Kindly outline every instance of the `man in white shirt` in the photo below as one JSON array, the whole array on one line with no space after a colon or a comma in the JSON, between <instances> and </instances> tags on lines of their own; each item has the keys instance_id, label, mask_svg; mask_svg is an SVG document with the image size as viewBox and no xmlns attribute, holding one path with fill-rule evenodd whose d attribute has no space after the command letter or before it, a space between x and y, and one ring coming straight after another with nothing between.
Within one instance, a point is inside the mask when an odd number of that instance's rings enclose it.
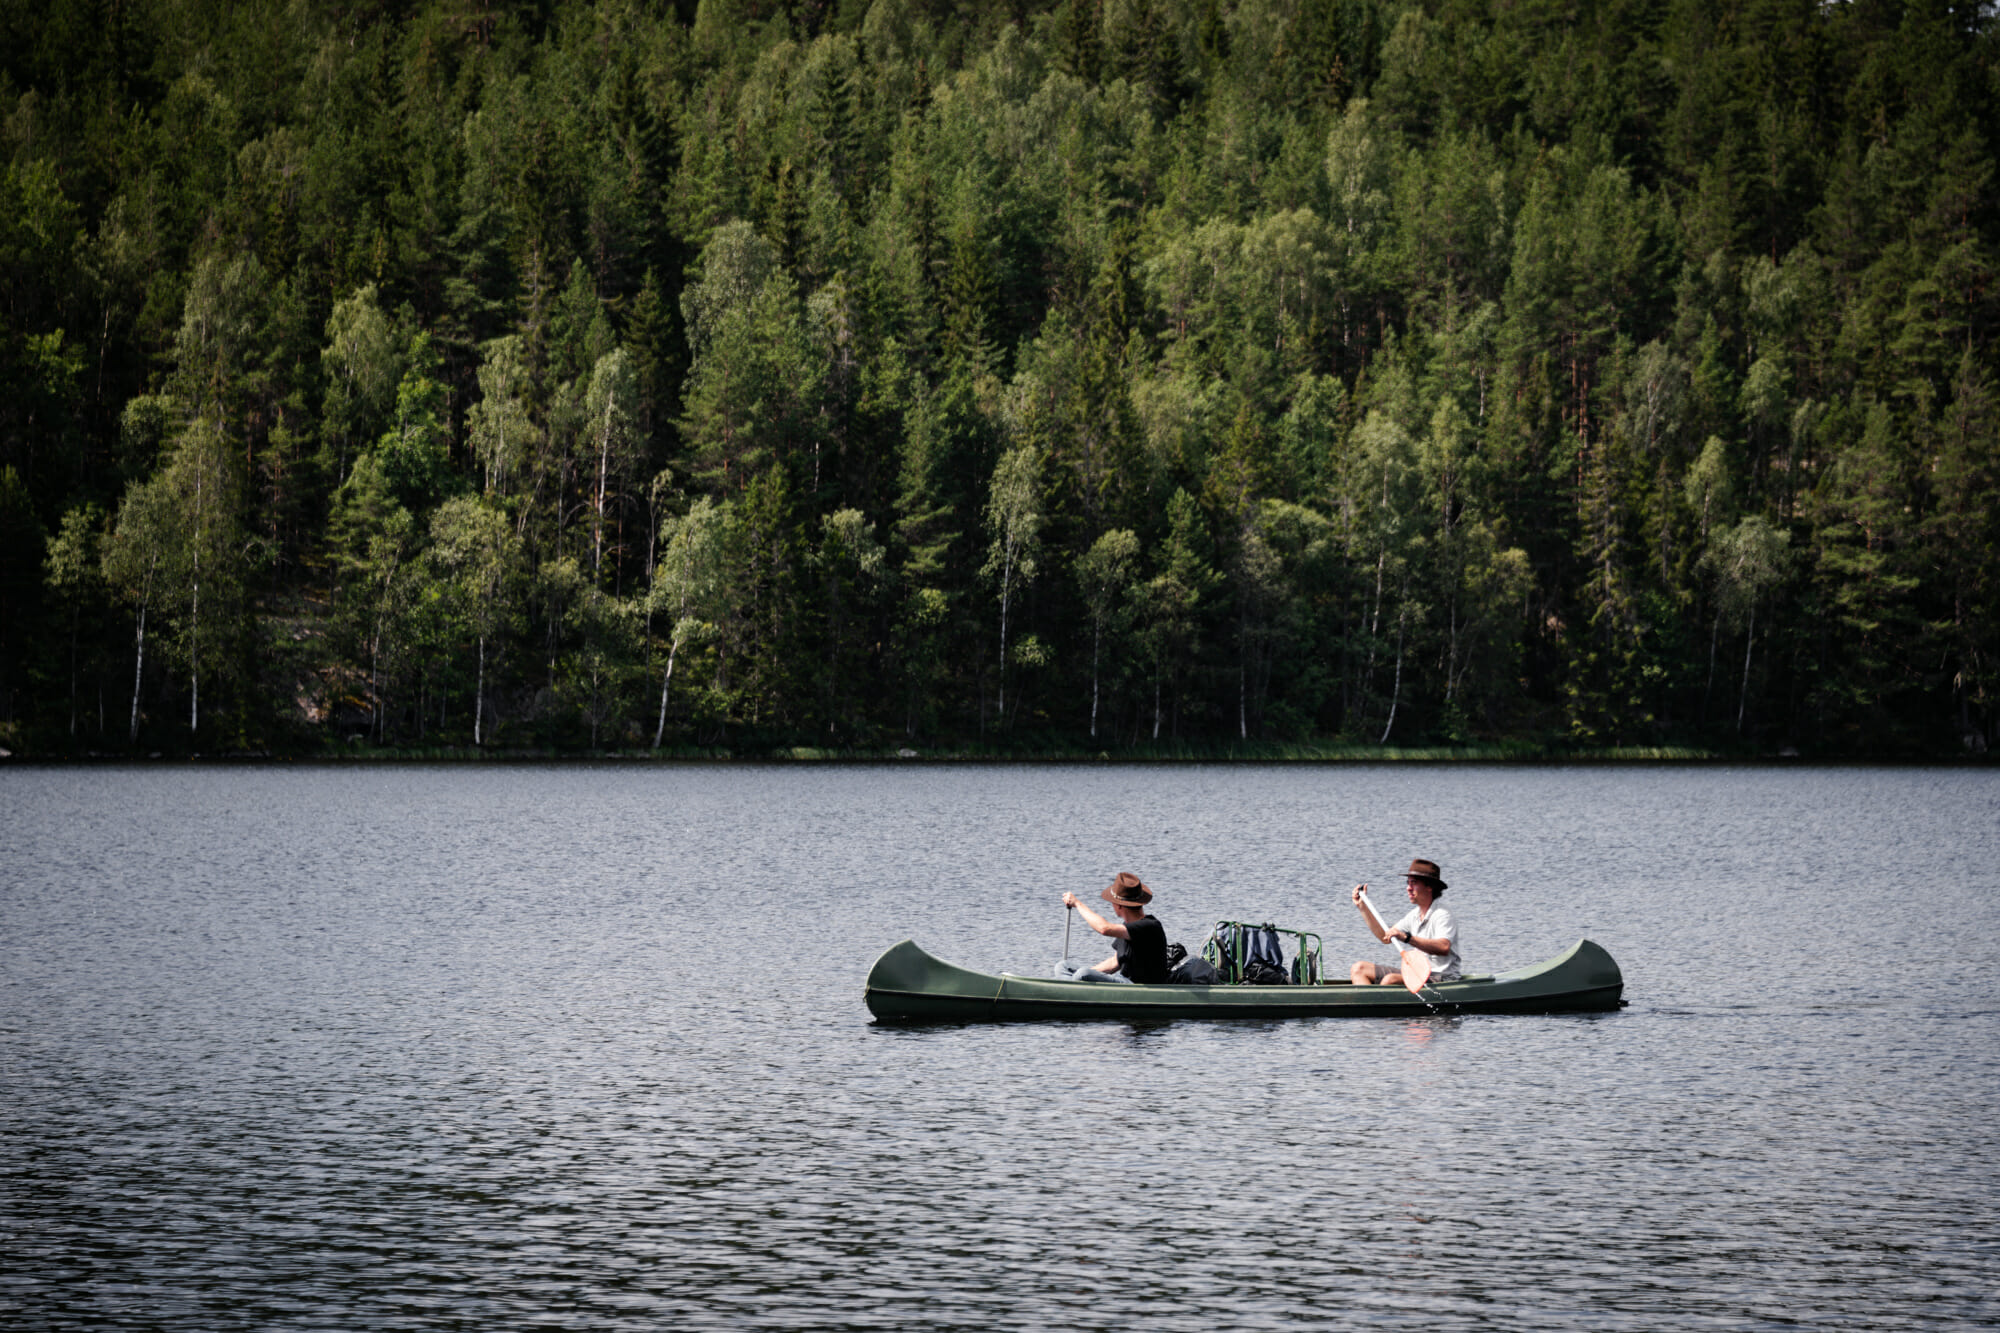
<instances>
[{"instance_id":1,"label":"man in white shirt","mask_svg":"<svg viewBox=\"0 0 2000 1333\"><path fill-rule=\"evenodd\" d=\"M1457 949L1457 928L1449 910L1437 905L1437 900L1448 888L1435 862L1420 858L1413 860L1406 875L1406 889L1413 908L1385 934L1362 904L1361 896L1367 885L1357 885L1351 896L1369 929L1377 938L1401 948L1413 948L1432 957L1432 982L1454 981L1462 974L1462 960ZM1396 964L1382 965L1366 960L1353 963L1349 979L1354 985L1401 984L1403 977Z\"/></svg>"}]
</instances>

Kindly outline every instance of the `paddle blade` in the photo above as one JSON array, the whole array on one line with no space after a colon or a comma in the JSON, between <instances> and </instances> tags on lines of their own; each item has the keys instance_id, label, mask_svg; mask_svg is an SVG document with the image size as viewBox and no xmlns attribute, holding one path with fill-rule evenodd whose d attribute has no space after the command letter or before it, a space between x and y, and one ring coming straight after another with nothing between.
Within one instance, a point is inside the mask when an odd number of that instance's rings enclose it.
<instances>
[{"instance_id":1,"label":"paddle blade","mask_svg":"<svg viewBox=\"0 0 2000 1333\"><path fill-rule=\"evenodd\" d=\"M1419 995L1430 979L1432 967L1427 954L1415 949L1400 949L1401 969L1400 974L1405 985L1414 994Z\"/></svg>"}]
</instances>

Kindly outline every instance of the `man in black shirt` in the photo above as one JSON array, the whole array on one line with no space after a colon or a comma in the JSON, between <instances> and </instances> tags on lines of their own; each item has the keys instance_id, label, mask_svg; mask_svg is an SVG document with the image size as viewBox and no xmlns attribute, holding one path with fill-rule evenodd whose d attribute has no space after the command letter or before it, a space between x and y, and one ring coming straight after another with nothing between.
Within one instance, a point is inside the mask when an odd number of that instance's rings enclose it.
<instances>
[{"instance_id":1,"label":"man in black shirt","mask_svg":"<svg viewBox=\"0 0 2000 1333\"><path fill-rule=\"evenodd\" d=\"M1065 906L1077 909L1093 930L1112 939L1114 954L1092 968L1080 968L1071 979L1086 981L1113 981L1120 978L1143 984L1165 984L1169 978L1166 935L1163 924L1143 910L1154 895L1136 875L1122 871L1110 886L1103 890L1100 897L1112 904L1118 920L1108 920L1087 906L1073 893L1064 893Z\"/></svg>"}]
</instances>

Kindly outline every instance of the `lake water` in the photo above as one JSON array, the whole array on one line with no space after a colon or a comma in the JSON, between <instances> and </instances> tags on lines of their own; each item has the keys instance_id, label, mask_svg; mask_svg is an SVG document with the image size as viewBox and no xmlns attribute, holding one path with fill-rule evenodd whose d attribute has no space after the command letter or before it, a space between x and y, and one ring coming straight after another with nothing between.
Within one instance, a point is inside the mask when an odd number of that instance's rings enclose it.
<instances>
[{"instance_id":1,"label":"lake water","mask_svg":"<svg viewBox=\"0 0 2000 1333\"><path fill-rule=\"evenodd\" d=\"M19 1329L1285 1329L1389 1324L1445 1329L1975 1329L2000 1320L2000 774L1981 770L1664 767L632 766L0 769L0 1323ZM1470 970L1523 965L1589 936L1621 961L1629 1007L1604 1015L893 1028L871 1024L860 991L872 958L902 937L978 968L1043 972L1063 951L1062 889L1094 891L1122 868L1146 877L1171 936L1195 946L1215 918L1253 918L1323 932L1339 973L1369 942L1345 895L1362 878L1390 905L1412 855L1442 863Z\"/></svg>"}]
</instances>

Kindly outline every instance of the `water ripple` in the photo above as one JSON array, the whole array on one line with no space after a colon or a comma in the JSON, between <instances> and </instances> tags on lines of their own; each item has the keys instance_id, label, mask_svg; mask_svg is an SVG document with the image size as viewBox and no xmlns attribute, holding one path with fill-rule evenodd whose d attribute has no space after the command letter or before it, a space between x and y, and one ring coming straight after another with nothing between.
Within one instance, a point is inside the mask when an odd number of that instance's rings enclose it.
<instances>
[{"instance_id":1,"label":"water ripple","mask_svg":"<svg viewBox=\"0 0 2000 1333\"><path fill-rule=\"evenodd\" d=\"M1373 1318L1437 1329L1974 1329L2000 1323L2000 988L1995 985L1999 783L1983 772L1904 770L598 768L0 771L0 1135L0 1311L11 1328L746 1329L1346 1328ZM1177 938L1231 915L1319 929L1341 960L1363 944L1343 891L1420 853L1446 864L1476 968L1533 960L1587 933L1621 958L1632 1007L1604 1016L907 1028L870 1026L858 993L873 954L907 934L968 965L1038 971L1062 949L1061 891L1139 868ZM1949 922L1952 968L1925 968Z\"/></svg>"}]
</instances>

